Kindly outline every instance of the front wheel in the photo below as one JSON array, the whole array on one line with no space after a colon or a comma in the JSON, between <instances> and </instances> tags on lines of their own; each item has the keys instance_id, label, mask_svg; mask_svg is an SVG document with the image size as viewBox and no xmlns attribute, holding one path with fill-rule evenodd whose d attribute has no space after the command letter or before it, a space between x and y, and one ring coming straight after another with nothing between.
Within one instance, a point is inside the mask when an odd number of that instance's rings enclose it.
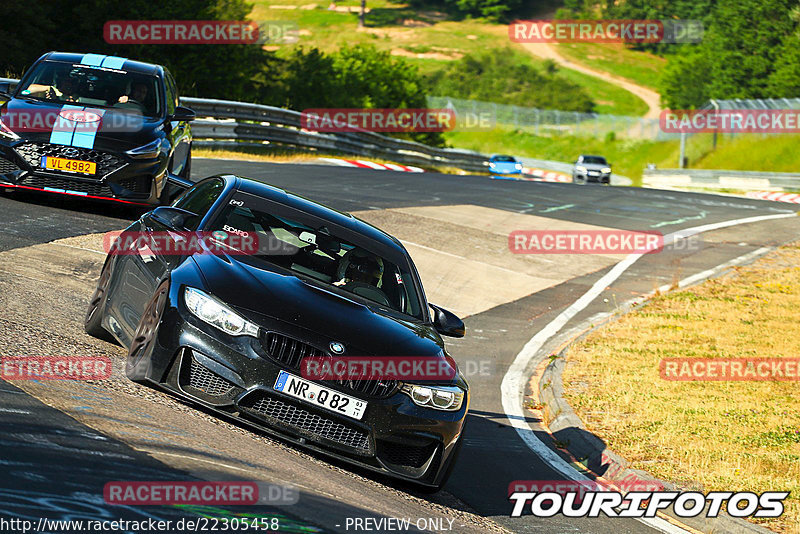
<instances>
[{"instance_id":1,"label":"front wheel","mask_svg":"<svg viewBox=\"0 0 800 534\"><path fill-rule=\"evenodd\" d=\"M155 293L147 305L131 342L126 362L126 376L133 381L140 382L145 381L150 362L150 357L158 332L168 298L169 288L169 281L167 280L160 284Z\"/></svg>"},{"instance_id":2,"label":"front wheel","mask_svg":"<svg viewBox=\"0 0 800 534\"><path fill-rule=\"evenodd\" d=\"M109 258L105 263L101 271L100 277L95 291L90 300L84 322L85 331L91 336L108 341L114 341L111 335L103 328L102 323L103 316L102 309L106 303L108 289L111 281L111 262Z\"/></svg>"}]
</instances>

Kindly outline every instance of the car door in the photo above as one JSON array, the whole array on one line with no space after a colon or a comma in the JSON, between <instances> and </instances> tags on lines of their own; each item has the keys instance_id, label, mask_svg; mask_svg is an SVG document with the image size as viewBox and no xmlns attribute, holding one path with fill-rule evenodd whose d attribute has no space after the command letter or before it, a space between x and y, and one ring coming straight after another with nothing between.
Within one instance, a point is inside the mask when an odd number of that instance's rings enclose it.
<instances>
[{"instance_id":1,"label":"car door","mask_svg":"<svg viewBox=\"0 0 800 534\"><path fill-rule=\"evenodd\" d=\"M166 271L166 264L160 253L161 248L157 241L156 229L151 217L146 213L121 236L123 243L116 261L114 281L109 290L113 296L110 308L109 326L126 346L130 343L133 334L140 320L142 312L154 293L159 281L163 278Z\"/></svg>"},{"instance_id":2,"label":"car door","mask_svg":"<svg viewBox=\"0 0 800 534\"><path fill-rule=\"evenodd\" d=\"M224 181L218 177L198 183L182 195L174 205L197 214L187 221L187 229L179 231L167 227L152 216L153 212L146 213L130 228L132 237L127 240L131 245L117 259L114 281L109 291L114 295L110 309L109 326L125 345L129 345L144 310L161 281L168 277L169 272L187 258L169 253L181 249L173 244L176 239L186 238L186 231L195 231L202 220L224 189Z\"/></svg>"}]
</instances>

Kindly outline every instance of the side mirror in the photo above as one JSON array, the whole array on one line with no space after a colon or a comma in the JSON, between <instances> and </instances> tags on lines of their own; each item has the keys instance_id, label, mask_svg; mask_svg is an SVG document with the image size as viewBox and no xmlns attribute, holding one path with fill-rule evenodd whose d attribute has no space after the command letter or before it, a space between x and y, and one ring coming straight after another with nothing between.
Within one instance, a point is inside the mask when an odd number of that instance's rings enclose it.
<instances>
[{"instance_id":1,"label":"side mirror","mask_svg":"<svg viewBox=\"0 0 800 534\"><path fill-rule=\"evenodd\" d=\"M442 335L460 338L465 336L465 325L461 319L451 312L432 304L428 304L433 311L433 323L436 330Z\"/></svg>"},{"instance_id":2,"label":"side mirror","mask_svg":"<svg viewBox=\"0 0 800 534\"><path fill-rule=\"evenodd\" d=\"M196 114L193 110L182 106L177 106L173 114L172 114L167 118L172 121L187 122L195 120Z\"/></svg>"},{"instance_id":3,"label":"side mirror","mask_svg":"<svg viewBox=\"0 0 800 534\"><path fill-rule=\"evenodd\" d=\"M169 229L181 231L186 230L186 223L190 218L198 216L194 213L183 209L170 206L161 206L154 209L149 215L150 218Z\"/></svg>"}]
</instances>

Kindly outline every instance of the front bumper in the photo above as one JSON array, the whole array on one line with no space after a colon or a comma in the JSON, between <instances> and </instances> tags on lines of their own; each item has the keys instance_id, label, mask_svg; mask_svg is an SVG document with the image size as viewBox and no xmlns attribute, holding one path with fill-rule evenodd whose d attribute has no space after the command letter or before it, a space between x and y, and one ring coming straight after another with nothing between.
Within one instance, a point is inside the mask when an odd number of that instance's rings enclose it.
<instances>
[{"instance_id":1,"label":"front bumper","mask_svg":"<svg viewBox=\"0 0 800 534\"><path fill-rule=\"evenodd\" d=\"M510 168L490 168L489 171L491 174L500 175L518 175L523 173L522 169Z\"/></svg>"},{"instance_id":2,"label":"front bumper","mask_svg":"<svg viewBox=\"0 0 800 534\"><path fill-rule=\"evenodd\" d=\"M586 182L591 182L602 183L606 184L610 183L610 173L604 173L597 171L579 171L575 170L573 173L573 181L577 178L579 178Z\"/></svg>"},{"instance_id":3,"label":"front bumper","mask_svg":"<svg viewBox=\"0 0 800 534\"><path fill-rule=\"evenodd\" d=\"M124 154L23 140L8 143L0 141L0 188L16 188L41 192L64 194L94 199L114 201L128 204L147 205L157 204L166 176L167 165L165 158L146 160L135 160ZM43 156L90 161L97 163L97 174L89 175L44 169L41 165Z\"/></svg>"},{"instance_id":4,"label":"front bumper","mask_svg":"<svg viewBox=\"0 0 800 534\"><path fill-rule=\"evenodd\" d=\"M449 412L419 407L397 387L380 387L375 395L330 381L321 382L325 386L366 401L369 405L361 420L352 419L274 390L273 386L281 369L301 377L298 368L279 363L266 351L263 340L245 336L229 336L198 320L187 312L171 307L166 311L150 360L146 380L180 396L191 400L235 420L307 448L377 472L432 488L440 485L457 450L469 403L468 391L459 411ZM285 337L298 341L303 338L295 331Z\"/></svg>"}]
</instances>

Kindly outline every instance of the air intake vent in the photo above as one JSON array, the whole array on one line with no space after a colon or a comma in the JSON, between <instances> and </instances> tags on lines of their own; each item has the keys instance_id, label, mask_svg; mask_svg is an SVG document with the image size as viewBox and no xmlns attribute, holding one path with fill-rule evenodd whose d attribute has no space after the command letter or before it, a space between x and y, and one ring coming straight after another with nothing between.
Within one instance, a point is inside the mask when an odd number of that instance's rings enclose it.
<instances>
[{"instance_id":1,"label":"air intake vent","mask_svg":"<svg viewBox=\"0 0 800 534\"><path fill-rule=\"evenodd\" d=\"M315 437L321 437L343 445L357 449L365 453L369 452L369 441L366 433L284 401L280 399L269 396L262 392L256 392L247 396L240 405L242 409L260 416L268 421L275 421Z\"/></svg>"}]
</instances>

